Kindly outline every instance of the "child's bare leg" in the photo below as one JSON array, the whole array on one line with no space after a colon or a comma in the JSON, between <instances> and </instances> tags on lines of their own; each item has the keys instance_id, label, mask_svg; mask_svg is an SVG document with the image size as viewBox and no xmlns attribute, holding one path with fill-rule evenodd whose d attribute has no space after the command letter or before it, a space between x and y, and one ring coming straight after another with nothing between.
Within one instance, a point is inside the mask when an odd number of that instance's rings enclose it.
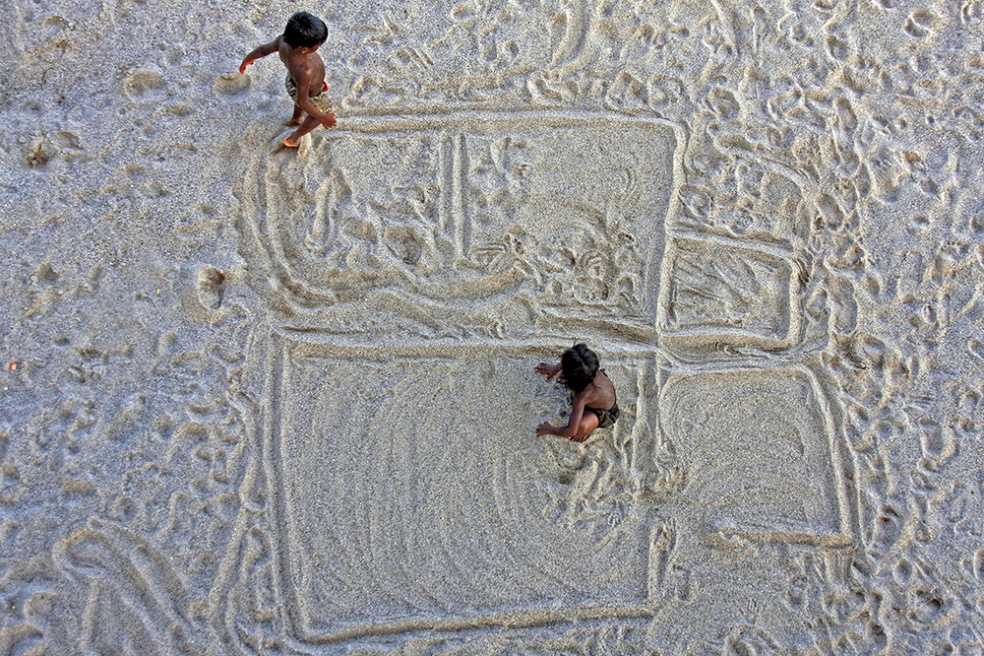
<instances>
[{"instance_id":1,"label":"child's bare leg","mask_svg":"<svg viewBox=\"0 0 984 656\"><path fill-rule=\"evenodd\" d=\"M301 138L302 137L310 132L316 127L320 125L320 121L316 118L309 115L300 123L300 127L285 139L284 144L289 147L297 147Z\"/></svg>"},{"instance_id":2,"label":"child's bare leg","mask_svg":"<svg viewBox=\"0 0 984 656\"><path fill-rule=\"evenodd\" d=\"M593 413L586 410L583 415L578 427L578 433L574 436L573 441L578 442L584 442L599 425L599 417Z\"/></svg>"},{"instance_id":3,"label":"child's bare leg","mask_svg":"<svg viewBox=\"0 0 984 656\"><path fill-rule=\"evenodd\" d=\"M292 118L285 124L292 127L301 125L302 121L302 117L304 113L300 106L295 103Z\"/></svg>"}]
</instances>

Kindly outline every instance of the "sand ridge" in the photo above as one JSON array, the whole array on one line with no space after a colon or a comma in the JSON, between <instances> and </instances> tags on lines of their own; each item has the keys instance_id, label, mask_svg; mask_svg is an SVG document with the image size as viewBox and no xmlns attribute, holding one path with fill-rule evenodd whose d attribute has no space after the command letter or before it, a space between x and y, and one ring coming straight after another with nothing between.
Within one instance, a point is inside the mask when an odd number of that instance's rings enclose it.
<instances>
[{"instance_id":1,"label":"sand ridge","mask_svg":"<svg viewBox=\"0 0 984 656\"><path fill-rule=\"evenodd\" d=\"M296 5L280 1L222 8L203 2L74 3L13 1L0 9L0 28L10 51L0 95L0 270L0 651L5 653L246 654L770 654L976 653L984 650L980 582L984 576L980 439L984 388L981 103L984 8L975 1L838 0L741 2L566 0L479 0L371 4L353 0L303 7L328 22L330 41L323 50L339 122L335 131L316 130L295 152L280 147L290 109L280 64L271 58L236 74L243 53L277 34ZM580 446L532 435L542 419L564 420L565 393L531 369L576 340L597 348L625 411L616 426Z\"/></svg>"}]
</instances>

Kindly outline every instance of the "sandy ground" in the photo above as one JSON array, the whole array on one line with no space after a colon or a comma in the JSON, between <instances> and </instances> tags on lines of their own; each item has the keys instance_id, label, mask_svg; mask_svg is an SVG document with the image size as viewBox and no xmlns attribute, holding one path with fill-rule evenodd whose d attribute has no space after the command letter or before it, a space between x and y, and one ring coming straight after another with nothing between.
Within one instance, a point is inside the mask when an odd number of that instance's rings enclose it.
<instances>
[{"instance_id":1,"label":"sandy ground","mask_svg":"<svg viewBox=\"0 0 984 656\"><path fill-rule=\"evenodd\" d=\"M984 145L984 4L976 0L760 0L493 0L329 3L12 0L0 8L5 63L0 92L0 654L651 654L984 654L984 333ZM289 14L304 7L329 23L326 60L339 126L307 136L297 152L279 146L291 109L275 57L236 73L242 55L280 32ZM617 387L623 418L582 445L533 435L540 420L564 421L565 392L531 370L576 340L594 346Z\"/></svg>"}]
</instances>

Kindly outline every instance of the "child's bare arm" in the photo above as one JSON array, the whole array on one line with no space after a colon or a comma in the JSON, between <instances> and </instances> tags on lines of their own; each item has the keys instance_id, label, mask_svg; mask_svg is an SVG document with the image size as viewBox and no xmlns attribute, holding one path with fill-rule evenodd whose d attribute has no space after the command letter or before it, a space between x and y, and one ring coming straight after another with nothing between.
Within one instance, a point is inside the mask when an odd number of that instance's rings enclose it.
<instances>
[{"instance_id":1,"label":"child's bare arm","mask_svg":"<svg viewBox=\"0 0 984 656\"><path fill-rule=\"evenodd\" d=\"M278 51L281 39L279 35L274 41L257 47L245 56L240 66L239 70L240 74L245 73L246 66L253 64L255 60L261 58Z\"/></svg>"},{"instance_id":2,"label":"child's bare arm","mask_svg":"<svg viewBox=\"0 0 984 656\"><path fill-rule=\"evenodd\" d=\"M331 128L335 126L337 122L334 113L323 113L314 106L306 96L302 98L299 94L298 99L298 105L307 114L316 118L326 128Z\"/></svg>"},{"instance_id":3,"label":"child's bare arm","mask_svg":"<svg viewBox=\"0 0 984 656\"><path fill-rule=\"evenodd\" d=\"M582 393L575 397L569 420L567 425L562 427L555 426L547 422L543 422L536 428L536 436L555 435L576 441L585 441L586 435L581 439L577 439L578 428L584 415L586 400Z\"/></svg>"},{"instance_id":4,"label":"child's bare arm","mask_svg":"<svg viewBox=\"0 0 984 656\"><path fill-rule=\"evenodd\" d=\"M296 101L301 110L318 120L326 128L330 128L336 126L336 119L334 113L325 113L321 111L311 102L307 93L311 83L311 78L310 71L306 68L292 71L293 78L299 90Z\"/></svg>"},{"instance_id":5,"label":"child's bare arm","mask_svg":"<svg viewBox=\"0 0 984 656\"><path fill-rule=\"evenodd\" d=\"M540 363L535 368L535 372L545 376L546 380L550 380L560 372L561 368L561 364L559 362L555 364Z\"/></svg>"}]
</instances>

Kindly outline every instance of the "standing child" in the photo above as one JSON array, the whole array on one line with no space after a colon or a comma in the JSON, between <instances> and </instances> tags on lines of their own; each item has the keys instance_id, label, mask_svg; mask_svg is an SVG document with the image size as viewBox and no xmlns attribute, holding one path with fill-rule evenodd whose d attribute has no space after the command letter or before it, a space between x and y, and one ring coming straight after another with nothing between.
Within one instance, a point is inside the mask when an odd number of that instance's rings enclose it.
<instances>
[{"instance_id":1,"label":"standing child","mask_svg":"<svg viewBox=\"0 0 984 656\"><path fill-rule=\"evenodd\" d=\"M337 125L331 102L327 95L328 86L325 80L325 66L317 51L327 38L327 27L322 20L306 12L299 12L290 17L283 34L271 42L258 47L245 56L238 71L243 74L247 66L259 59L277 51L288 72L285 83L287 91L294 103L294 114L287 125L299 127L282 143L289 148L297 148L301 137L312 131L319 123L328 129Z\"/></svg>"},{"instance_id":2,"label":"standing child","mask_svg":"<svg viewBox=\"0 0 984 656\"><path fill-rule=\"evenodd\" d=\"M600 369L597 355L582 342L563 352L560 362L556 364L539 363L534 370L549 380L560 373L559 381L572 392L572 408L567 426L558 427L546 422L541 423L536 430L538 437L550 434L565 437L576 442L584 442L596 428L607 428L613 425L620 413L613 384L604 371Z\"/></svg>"}]
</instances>

